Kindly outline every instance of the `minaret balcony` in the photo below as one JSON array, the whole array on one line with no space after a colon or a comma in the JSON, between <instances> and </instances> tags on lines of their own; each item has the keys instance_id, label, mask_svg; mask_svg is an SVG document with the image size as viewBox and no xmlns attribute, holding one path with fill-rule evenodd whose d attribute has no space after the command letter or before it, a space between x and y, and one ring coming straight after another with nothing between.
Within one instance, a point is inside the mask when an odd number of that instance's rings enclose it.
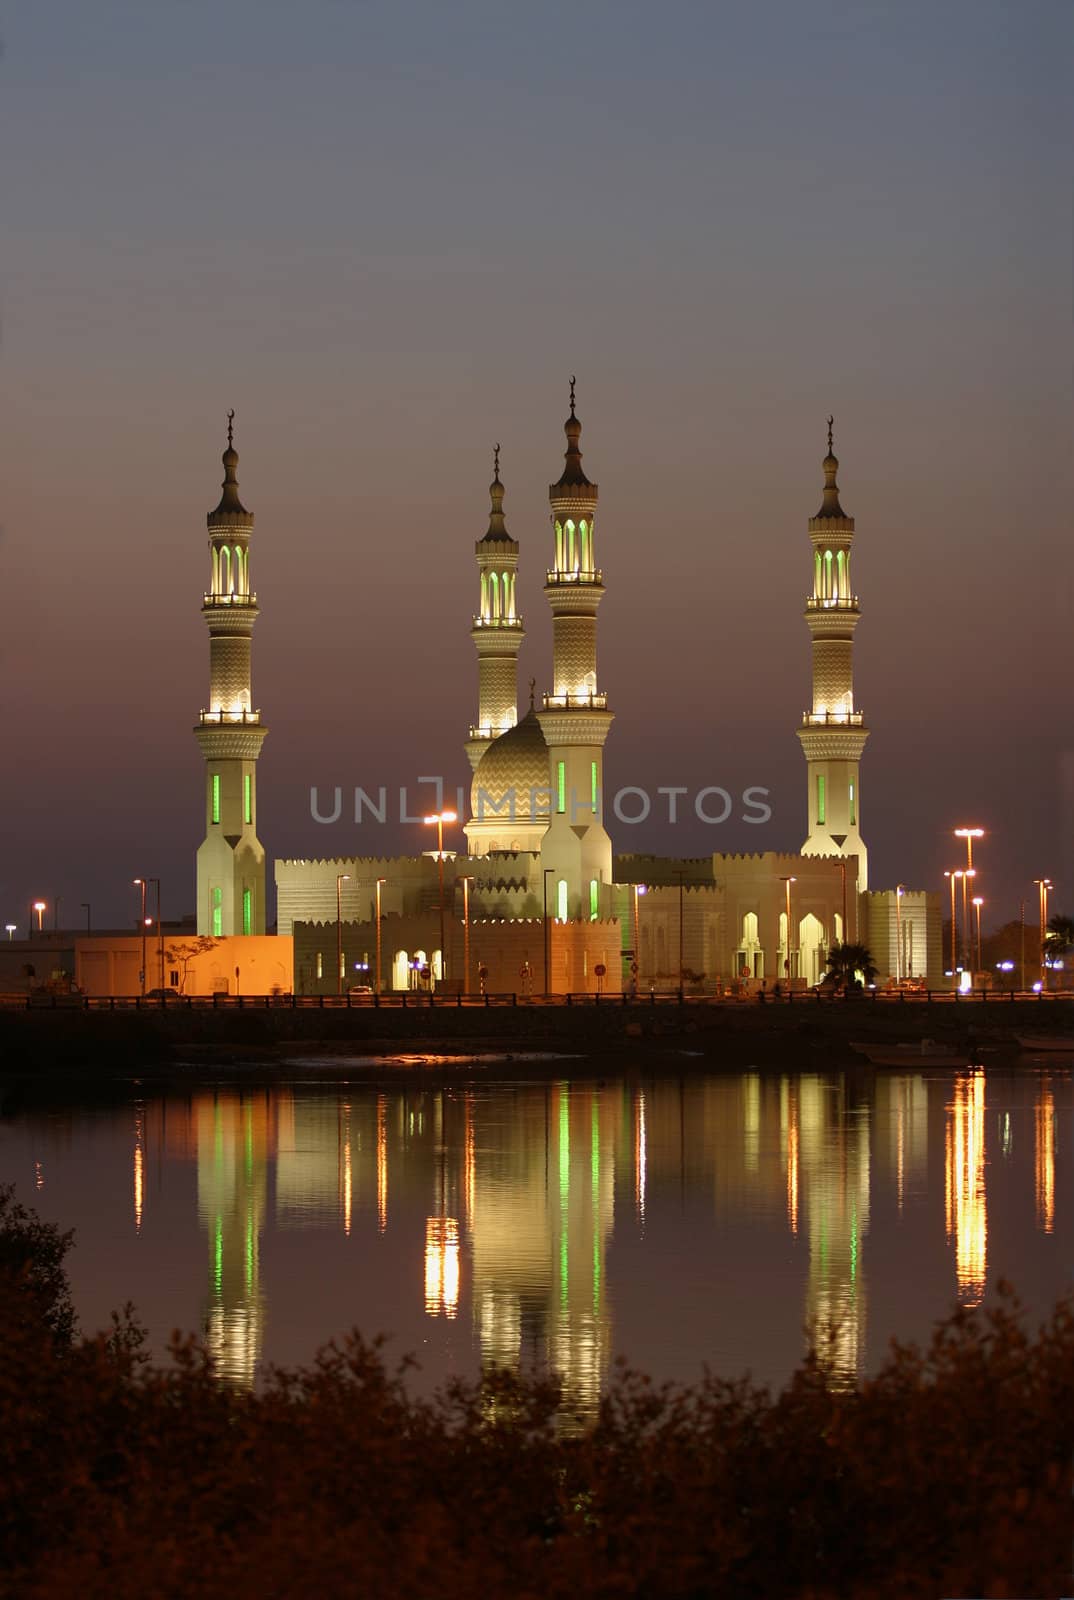
<instances>
[{"instance_id":1,"label":"minaret balcony","mask_svg":"<svg viewBox=\"0 0 1074 1600\"><path fill-rule=\"evenodd\" d=\"M204 606L241 607L257 607L257 596L253 593L246 594L234 593L205 593L204 598Z\"/></svg>"},{"instance_id":2,"label":"minaret balcony","mask_svg":"<svg viewBox=\"0 0 1074 1600\"><path fill-rule=\"evenodd\" d=\"M562 572L555 570L547 570L546 586L602 585L602 571L598 569Z\"/></svg>"},{"instance_id":3,"label":"minaret balcony","mask_svg":"<svg viewBox=\"0 0 1074 1600\"><path fill-rule=\"evenodd\" d=\"M846 711L827 711L806 711L803 715L803 726L814 727L836 727L841 726L864 727L864 714L860 712Z\"/></svg>"},{"instance_id":4,"label":"minaret balcony","mask_svg":"<svg viewBox=\"0 0 1074 1600\"><path fill-rule=\"evenodd\" d=\"M828 598L808 597L806 603L806 611L831 611L858 612L860 608L857 595L849 597L841 598Z\"/></svg>"},{"instance_id":5,"label":"minaret balcony","mask_svg":"<svg viewBox=\"0 0 1074 1600\"><path fill-rule=\"evenodd\" d=\"M256 725L260 723L260 711L240 708L236 710L201 710L199 714L199 722L205 726L234 725Z\"/></svg>"},{"instance_id":6,"label":"minaret balcony","mask_svg":"<svg viewBox=\"0 0 1074 1600\"><path fill-rule=\"evenodd\" d=\"M479 615L474 615L473 620L474 629L505 631L521 631L523 626L521 617L512 617L486 618Z\"/></svg>"},{"instance_id":7,"label":"minaret balcony","mask_svg":"<svg viewBox=\"0 0 1074 1600\"><path fill-rule=\"evenodd\" d=\"M498 736L489 725L479 726L471 725L469 729L469 739L472 741L489 741Z\"/></svg>"},{"instance_id":8,"label":"minaret balcony","mask_svg":"<svg viewBox=\"0 0 1074 1600\"><path fill-rule=\"evenodd\" d=\"M565 694L546 693L542 695L542 709L547 710L607 710L607 694L595 692L578 694Z\"/></svg>"}]
</instances>

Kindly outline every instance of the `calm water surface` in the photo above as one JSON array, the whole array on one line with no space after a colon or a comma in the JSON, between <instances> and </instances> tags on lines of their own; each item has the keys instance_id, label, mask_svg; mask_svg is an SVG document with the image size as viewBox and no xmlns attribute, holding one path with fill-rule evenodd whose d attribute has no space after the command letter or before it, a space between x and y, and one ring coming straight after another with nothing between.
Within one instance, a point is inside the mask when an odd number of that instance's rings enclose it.
<instances>
[{"instance_id":1,"label":"calm water surface","mask_svg":"<svg viewBox=\"0 0 1074 1600\"><path fill-rule=\"evenodd\" d=\"M232 1382L251 1384L267 1363L297 1364L349 1326L392 1335L392 1350L418 1354L423 1387L488 1364L549 1364L565 1374L575 1405L590 1409L616 1355L660 1378L695 1379L704 1365L781 1384L802 1354L808 1324L828 1340L828 1360L847 1379L877 1365L891 1336L920 1337L957 1303L976 1305L1006 1276L1036 1315L1073 1287L1071 1071L1025 1069L891 1074L863 1092L839 1073L480 1084L435 1091L303 1083L140 1098L106 1109L28 1112L0 1122L0 1174L46 1217L78 1231L70 1269L83 1327L105 1326L111 1309L133 1299L159 1352L172 1329L203 1331Z\"/></svg>"}]
</instances>

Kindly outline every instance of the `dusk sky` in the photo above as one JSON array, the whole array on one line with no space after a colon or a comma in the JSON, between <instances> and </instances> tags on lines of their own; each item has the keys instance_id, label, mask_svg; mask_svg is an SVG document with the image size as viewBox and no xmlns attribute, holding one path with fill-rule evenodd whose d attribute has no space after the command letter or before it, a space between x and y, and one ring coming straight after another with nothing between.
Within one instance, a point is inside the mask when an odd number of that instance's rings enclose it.
<instances>
[{"instance_id":1,"label":"dusk sky","mask_svg":"<svg viewBox=\"0 0 1074 1600\"><path fill-rule=\"evenodd\" d=\"M61 923L129 924L137 873L162 877L165 916L194 911L194 853L204 833L204 763L191 731L208 690L206 512L218 501L227 409L234 406L243 500L257 514L250 569L262 610L254 636L254 699L270 731L259 765L259 834L272 858L413 852L431 843L419 826L313 822L309 788L389 788L409 785L413 813L432 806L421 774L469 784L463 744L476 711L474 540L486 530L492 443L500 441L509 531L521 542L519 598L527 630L518 681L550 687L548 484L560 475L569 376L576 372L585 467L601 488L595 539L608 593L600 612L600 681L617 716L604 754L607 791L638 785L655 799L645 825L606 821L617 851L797 850L806 835L805 763L795 733L810 692L807 518L819 508L827 413L833 412L843 506L855 516L856 698L871 730L860 781L871 885L940 888L963 821L990 830L978 856L988 924L1011 919L1043 870L1058 881L1053 909L1074 911L1074 570L1070 523L1071 25L1060 0L857 3L434 3L430 0L10 1L2 19L3 371L0 692L7 744L0 910L24 930L30 898L62 896ZM668 821L659 786L769 788L769 824Z\"/></svg>"}]
</instances>

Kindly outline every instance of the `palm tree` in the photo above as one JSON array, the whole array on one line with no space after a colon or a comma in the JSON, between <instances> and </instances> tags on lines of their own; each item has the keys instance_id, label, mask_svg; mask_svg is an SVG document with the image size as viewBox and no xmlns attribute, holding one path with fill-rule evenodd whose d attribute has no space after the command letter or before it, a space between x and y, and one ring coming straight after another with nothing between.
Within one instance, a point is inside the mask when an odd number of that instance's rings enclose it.
<instances>
[{"instance_id":1,"label":"palm tree","mask_svg":"<svg viewBox=\"0 0 1074 1600\"><path fill-rule=\"evenodd\" d=\"M1042 953L1046 961L1053 966L1074 951L1074 918L1058 914L1049 921L1047 934L1043 944Z\"/></svg>"},{"instance_id":2,"label":"palm tree","mask_svg":"<svg viewBox=\"0 0 1074 1600\"><path fill-rule=\"evenodd\" d=\"M860 987L873 982L878 970L868 948L860 943L844 943L830 948L827 955L828 976L843 983L848 987Z\"/></svg>"}]
</instances>

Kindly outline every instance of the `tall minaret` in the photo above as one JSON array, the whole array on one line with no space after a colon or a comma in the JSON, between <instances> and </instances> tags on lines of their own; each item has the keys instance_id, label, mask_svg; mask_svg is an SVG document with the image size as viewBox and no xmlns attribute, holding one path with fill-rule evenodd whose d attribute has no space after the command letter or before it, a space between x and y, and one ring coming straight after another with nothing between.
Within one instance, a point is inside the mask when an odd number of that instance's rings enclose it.
<instances>
[{"instance_id":1,"label":"tall minaret","mask_svg":"<svg viewBox=\"0 0 1074 1600\"><path fill-rule=\"evenodd\" d=\"M519 544L507 534L503 509L504 489L499 472L500 445L494 445L494 477L489 489L491 505L488 531L475 545L480 581L480 610L474 617L471 635L477 651L479 667L479 702L477 723L471 727L466 752L474 769L491 740L517 724L517 659L525 631L516 608L516 581Z\"/></svg>"},{"instance_id":2,"label":"tall minaret","mask_svg":"<svg viewBox=\"0 0 1074 1600\"><path fill-rule=\"evenodd\" d=\"M855 523L841 508L836 478L838 463L832 448L833 417L828 418L828 451L823 463L825 479L822 507L808 523L813 552L814 585L804 613L812 640L813 699L799 732L808 770L808 837L802 848L803 855L857 855L859 861L858 889L867 888L867 853L860 834L861 803L859 763L868 734L862 713L854 710L852 660L853 636L861 611L852 587L850 565Z\"/></svg>"},{"instance_id":3,"label":"tall minaret","mask_svg":"<svg viewBox=\"0 0 1074 1600\"><path fill-rule=\"evenodd\" d=\"M236 472L238 457L233 447L233 412L228 413L228 447L223 456L225 475L220 503L207 517L212 582L202 607L210 635L210 698L195 733L206 762L206 836L197 853L197 923L199 935L218 936L265 933L265 852L257 837L256 763L266 731L251 703L251 635L259 610L249 582L249 545L255 517L240 502Z\"/></svg>"},{"instance_id":4,"label":"tall minaret","mask_svg":"<svg viewBox=\"0 0 1074 1600\"><path fill-rule=\"evenodd\" d=\"M541 844L542 867L552 869L554 889L548 896L549 912L559 918L597 918L607 912L607 889L612 877L612 846L603 824L603 748L613 718L597 685L596 624L598 606L605 592L595 558L594 519L599 489L584 474L579 444L581 425L575 413L575 378L570 382L570 414L565 424L567 443L564 472L549 491L554 537L555 561L544 586L553 614L553 689L543 696L538 719L549 749L551 805L549 825Z\"/></svg>"}]
</instances>

